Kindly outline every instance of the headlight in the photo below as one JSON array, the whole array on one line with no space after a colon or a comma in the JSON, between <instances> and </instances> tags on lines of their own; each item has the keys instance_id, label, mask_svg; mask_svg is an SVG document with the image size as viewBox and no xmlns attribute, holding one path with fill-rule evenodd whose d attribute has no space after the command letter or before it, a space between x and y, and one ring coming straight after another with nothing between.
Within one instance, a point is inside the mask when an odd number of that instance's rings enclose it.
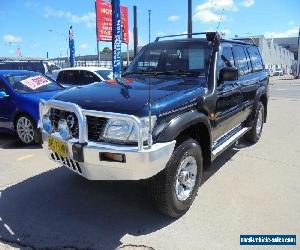
<instances>
[{"instance_id":1,"label":"headlight","mask_svg":"<svg viewBox=\"0 0 300 250\"><path fill-rule=\"evenodd\" d=\"M60 135L63 140L68 140L71 136L70 130L68 126L67 121L65 119L61 119L60 121L59 119L58 126L58 131Z\"/></svg>"},{"instance_id":2,"label":"headlight","mask_svg":"<svg viewBox=\"0 0 300 250\"><path fill-rule=\"evenodd\" d=\"M52 132L52 126L51 121L49 116L43 116L42 120L42 124L43 130L49 134Z\"/></svg>"},{"instance_id":3,"label":"headlight","mask_svg":"<svg viewBox=\"0 0 300 250\"><path fill-rule=\"evenodd\" d=\"M103 134L103 138L107 140L125 142L137 142L138 140L138 130L134 124L133 122L125 120L117 119L110 119L107 124L106 126ZM148 138L149 127L150 123L149 121L149 117L145 117L140 119L142 124L142 135L143 141L146 141ZM151 128L153 129L154 126L156 121L156 116L152 116L151 119Z\"/></svg>"}]
</instances>

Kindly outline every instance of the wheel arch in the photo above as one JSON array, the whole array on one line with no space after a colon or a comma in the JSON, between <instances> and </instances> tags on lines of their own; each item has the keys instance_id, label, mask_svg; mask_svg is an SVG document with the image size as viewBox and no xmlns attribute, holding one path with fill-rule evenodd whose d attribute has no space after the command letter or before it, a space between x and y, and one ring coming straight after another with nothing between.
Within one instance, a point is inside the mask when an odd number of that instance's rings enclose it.
<instances>
[{"instance_id":1,"label":"wheel arch","mask_svg":"<svg viewBox=\"0 0 300 250\"><path fill-rule=\"evenodd\" d=\"M170 121L158 137L157 142L165 142L175 140L177 144L184 140L188 138L192 138L196 140L199 144L202 150L203 158L205 167L210 165L211 161L211 128L209 120L207 116L203 113L196 111L190 111L176 117Z\"/></svg>"}]
</instances>

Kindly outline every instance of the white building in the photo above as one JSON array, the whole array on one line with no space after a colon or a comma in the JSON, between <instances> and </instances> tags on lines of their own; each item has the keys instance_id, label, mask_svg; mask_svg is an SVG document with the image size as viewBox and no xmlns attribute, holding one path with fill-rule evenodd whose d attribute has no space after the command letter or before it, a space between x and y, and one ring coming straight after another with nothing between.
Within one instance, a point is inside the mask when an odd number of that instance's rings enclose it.
<instances>
[{"instance_id":1,"label":"white building","mask_svg":"<svg viewBox=\"0 0 300 250\"><path fill-rule=\"evenodd\" d=\"M266 68L273 69L273 70L278 69L282 69L285 74L290 74L292 67L295 62L295 57L294 53L287 49L282 46L278 45L274 40L275 39L267 39L262 35L260 36L255 36L251 37L256 45L258 46L262 55L264 62ZM237 38L235 39L245 40L250 38Z\"/></svg>"}]
</instances>

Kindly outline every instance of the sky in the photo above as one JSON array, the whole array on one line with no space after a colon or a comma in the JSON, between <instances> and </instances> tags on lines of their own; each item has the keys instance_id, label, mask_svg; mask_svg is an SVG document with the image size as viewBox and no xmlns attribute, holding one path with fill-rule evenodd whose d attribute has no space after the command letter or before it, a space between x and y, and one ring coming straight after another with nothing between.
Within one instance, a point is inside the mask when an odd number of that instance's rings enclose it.
<instances>
[{"instance_id":1,"label":"sky","mask_svg":"<svg viewBox=\"0 0 300 250\"><path fill-rule=\"evenodd\" d=\"M46 57L47 51L50 58L66 56L68 43L66 40L69 27L73 25L75 40L76 56L81 55L96 54L96 43L95 0L0 0L0 57L7 56L16 56L17 47L21 49L22 56L33 56ZM216 30L221 17L219 31L224 32L227 39L235 36L262 35L269 37L280 37L297 36L300 24L300 0L193 0L193 32L209 31ZM151 10L151 41L157 36L186 33L187 29L187 0L121 0L121 5L128 6L129 16L129 29L130 39L129 48L133 48L133 6L137 5L139 45L145 45L148 41L148 10ZM100 50L104 47L112 47L110 42L100 42ZM122 49L126 49L125 44Z\"/></svg>"}]
</instances>

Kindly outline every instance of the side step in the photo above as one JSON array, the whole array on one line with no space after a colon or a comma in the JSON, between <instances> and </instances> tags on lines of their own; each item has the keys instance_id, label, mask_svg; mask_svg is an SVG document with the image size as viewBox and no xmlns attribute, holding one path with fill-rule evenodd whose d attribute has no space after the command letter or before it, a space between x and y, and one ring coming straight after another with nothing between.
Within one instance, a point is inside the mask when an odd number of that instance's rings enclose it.
<instances>
[{"instance_id":1,"label":"side step","mask_svg":"<svg viewBox=\"0 0 300 250\"><path fill-rule=\"evenodd\" d=\"M231 145L240 138L247 132L251 129L248 127L243 127L245 128L241 128L239 131L235 133L221 144L217 145L216 145L215 149L213 146L212 153L213 158L217 157L217 156Z\"/></svg>"}]
</instances>

